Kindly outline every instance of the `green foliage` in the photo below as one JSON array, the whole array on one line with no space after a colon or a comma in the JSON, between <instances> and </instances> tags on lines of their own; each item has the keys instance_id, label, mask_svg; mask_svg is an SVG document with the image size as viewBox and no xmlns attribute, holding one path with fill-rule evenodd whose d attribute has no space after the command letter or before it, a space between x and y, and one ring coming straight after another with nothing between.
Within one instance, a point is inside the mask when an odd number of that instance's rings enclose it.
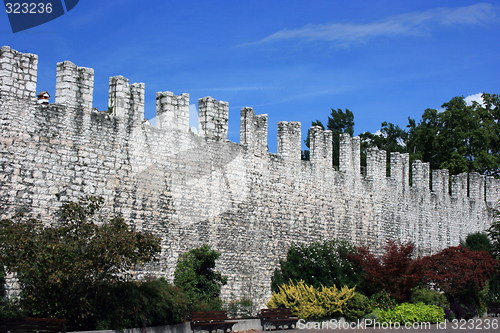
<instances>
[{"instance_id":1,"label":"green foliage","mask_svg":"<svg viewBox=\"0 0 500 333\"><path fill-rule=\"evenodd\" d=\"M442 307L449 307L449 303L445 295L437 291L431 289L419 287L412 290L411 297L410 299L411 303L422 303L428 305L434 305Z\"/></svg>"},{"instance_id":2,"label":"green foliage","mask_svg":"<svg viewBox=\"0 0 500 333\"><path fill-rule=\"evenodd\" d=\"M442 105L443 112L432 109L425 110L421 120L418 124L413 120L409 119L409 139L407 143L408 152L412 155L412 159L421 159L426 162L430 162L431 168L436 169L442 168L449 169L452 174L475 171L488 175L499 176L500 168L500 138L498 134L500 130L500 96L493 94L483 94L484 106L475 102L471 105L466 104L464 97L456 97Z\"/></svg>"},{"instance_id":3,"label":"green foliage","mask_svg":"<svg viewBox=\"0 0 500 333\"><path fill-rule=\"evenodd\" d=\"M467 236L465 241L461 242L461 246L464 247L471 249L469 250L478 251L485 251L491 254L493 250L493 246L487 234L480 232L476 232L478 233L472 233Z\"/></svg>"},{"instance_id":4,"label":"green foliage","mask_svg":"<svg viewBox=\"0 0 500 333\"><path fill-rule=\"evenodd\" d=\"M393 310L385 310L377 309L373 312L377 315L378 322L383 323L416 323L423 322L436 323L444 321L444 311L441 307L433 305L426 305L422 303L413 304L407 303L402 303L394 308Z\"/></svg>"},{"instance_id":5,"label":"green foliage","mask_svg":"<svg viewBox=\"0 0 500 333\"><path fill-rule=\"evenodd\" d=\"M222 302L219 298L221 287L226 284L227 278L215 270L216 261L219 257L220 253L212 249L207 244L191 250L180 256L174 274L174 284L183 289L188 301L188 306L191 311L197 311L220 310L222 306Z\"/></svg>"},{"instance_id":6,"label":"green foliage","mask_svg":"<svg viewBox=\"0 0 500 333\"><path fill-rule=\"evenodd\" d=\"M306 283L317 287L323 286L344 285L353 287L359 283L360 279L360 274L357 268L348 258L349 255L355 252L355 248L349 242L340 240L333 240L320 243L318 242L307 245L294 245L289 249L285 260L280 261L280 267L275 270L272 279L272 290L277 291L280 285L287 283L291 280L297 282L302 280Z\"/></svg>"},{"instance_id":7,"label":"green foliage","mask_svg":"<svg viewBox=\"0 0 500 333\"><path fill-rule=\"evenodd\" d=\"M353 297L348 300L343 312L344 317L348 320L353 321L360 319L364 317L368 314L372 312L372 303L369 298L364 295L359 293L355 293Z\"/></svg>"},{"instance_id":8,"label":"green foliage","mask_svg":"<svg viewBox=\"0 0 500 333\"><path fill-rule=\"evenodd\" d=\"M252 318L253 308L254 306L252 300L247 298L243 298L243 299L232 301L228 303L225 307L225 309L227 313L230 318Z\"/></svg>"},{"instance_id":9,"label":"green foliage","mask_svg":"<svg viewBox=\"0 0 500 333\"><path fill-rule=\"evenodd\" d=\"M307 284L302 281L296 282L290 281L290 283L281 285L278 292L273 292L272 296L268 304L268 308L289 308L294 314L303 319L319 319L341 315L343 314L349 300L355 296L355 288L348 288L346 285L339 290L335 286L329 287L322 286L318 288Z\"/></svg>"},{"instance_id":10,"label":"green foliage","mask_svg":"<svg viewBox=\"0 0 500 333\"><path fill-rule=\"evenodd\" d=\"M15 318L24 317L28 314L24 311L23 311L19 304L17 300L12 300L5 297L0 297L0 320L2 319Z\"/></svg>"},{"instance_id":11,"label":"green foliage","mask_svg":"<svg viewBox=\"0 0 500 333\"><path fill-rule=\"evenodd\" d=\"M383 310L391 310L395 308L397 304L396 300L395 299L391 297L389 293L385 291L380 291L370 296L370 301L373 308L377 308Z\"/></svg>"},{"instance_id":12,"label":"green foliage","mask_svg":"<svg viewBox=\"0 0 500 333\"><path fill-rule=\"evenodd\" d=\"M87 327L94 317L95 307L102 284L122 280L129 269L152 260L160 248L159 239L152 235L131 231L121 217L114 217L108 220L98 218L96 214L103 204L102 197L87 197L79 202L70 202L61 207L59 223L51 227L37 220L25 220L17 216L15 221L7 220L0 221L0 265L4 265L9 272L17 272L21 289L21 305L31 316L65 318L70 320L70 328L75 329Z\"/></svg>"},{"instance_id":13,"label":"green foliage","mask_svg":"<svg viewBox=\"0 0 500 333\"><path fill-rule=\"evenodd\" d=\"M187 305L184 294L180 288L170 285L165 279L158 279L144 282L136 281L120 281L102 286L99 296L99 300L96 311L95 326L98 329L118 329L138 327L155 326L182 322L187 317Z\"/></svg>"}]
</instances>

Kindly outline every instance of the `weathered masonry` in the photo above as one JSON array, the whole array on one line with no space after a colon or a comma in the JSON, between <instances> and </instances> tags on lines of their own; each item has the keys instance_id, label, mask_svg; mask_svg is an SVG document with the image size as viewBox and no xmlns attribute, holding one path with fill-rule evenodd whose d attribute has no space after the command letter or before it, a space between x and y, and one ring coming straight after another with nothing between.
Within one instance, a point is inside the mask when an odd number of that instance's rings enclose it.
<instances>
[{"instance_id":1,"label":"weathered masonry","mask_svg":"<svg viewBox=\"0 0 500 333\"><path fill-rule=\"evenodd\" d=\"M154 233L162 237L162 260L141 273L171 277L179 253L207 242L222 253L218 268L229 278L223 297L235 299L249 297L258 302L265 302L270 295L270 278L277 263L292 243L341 238L381 248L389 238L416 242L420 254L427 254L457 243L469 233L486 229L492 221L491 209L499 198L499 180L473 173L451 176L451 189L447 170L430 171L427 163L416 161L410 164L407 154L390 153L390 176L386 176L386 152L373 149L368 152L366 176L361 175L359 137L341 136L338 172L332 168L331 132L315 127L310 131L311 161L301 161L300 122L282 122L278 123L278 154L267 152L268 115L256 115L252 108L241 109L240 144L227 141L229 104L209 97L199 99L200 134L189 131L189 95L160 92L156 95L156 127L144 123L144 83L131 83L120 75L109 79L109 113L92 111L92 102L94 74L92 69L79 67L68 61L57 64L55 104L42 105L36 104L37 56L2 47L0 53L0 218L7 218L20 211L48 221L64 200L74 200L89 194L104 196L108 213L121 213L136 229Z\"/></svg>"}]
</instances>

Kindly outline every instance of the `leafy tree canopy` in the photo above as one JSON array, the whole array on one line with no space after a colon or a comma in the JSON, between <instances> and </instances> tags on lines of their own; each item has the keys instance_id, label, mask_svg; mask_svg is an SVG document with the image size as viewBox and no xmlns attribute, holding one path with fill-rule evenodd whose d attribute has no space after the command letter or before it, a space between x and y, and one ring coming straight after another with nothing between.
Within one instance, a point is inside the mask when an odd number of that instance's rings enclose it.
<instances>
[{"instance_id":1,"label":"leafy tree canopy","mask_svg":"<svg viewBox=\"0 0 500 333\"><path fill-rule=\"evenodd\" d=\"M216 261L219 257L220 253L212 249L207 245L202 246L191 250L180 256L174 274L174 284L183 289L187 298L190 310L204 310L215 309L221 306L219 298L221 287L227 283L227 278L219 272L215 270Z\"/></svg>"},{"instance_id":2,"label":"leafy tree canopy","mask_svg":"<svg viewBox=\"0 0 500 333\"><path fill-rule=\"evenodd\" d=\"M354 253L355 249L353 245L346 241L336 240L332 240L321 243L318 242L307 245L295 245L290 248L285 259L280 262L280 267L276 269L272 278L272 290L278 292L279 286L289 283L303 281L307 284L312 285L316 287L325 286L329 287L334 285L339 286L346 286L353 287L359 282L360 278L358 271L353 263L348 259L348 255Z\"/></svg>"},{"instance_id":3,"label":"leafy tree canopy","mask_svg":"<svg viewBox=\"0 0 500 333\"><path fill-rule=\"evenodd\" d=\"M475 251L485 251L491 254L493 251L493 246L491 242L486 233L478 232L477 233L473 233L468 235L465 240L461 242L461 246L469 249Z\"/></svg>"},{"instance_id":4,"label":"leafy tree canopy","mask_svg":"<svg viewBox=\"0 0 500 333\"><path fill-rule=\"evenodd\" d=\"M40 221L32 219L26 220L21 217L0 221L0 265L5 266L8 272L16 272L22 289L21 304L31 315L65 318L75 322L81 322L92 315L92 300L96 300L96 294L103 283L123 280L127 271L153 259L156 253L160 251L160 241L154 235L131 231L122 217L114 217L107 220L97 218L97 211L103 206L103 199L99 197L87 197L78 202L71 202L62 206L59 220L52 226L44 224Z\"/></svg>"}]
</instances>

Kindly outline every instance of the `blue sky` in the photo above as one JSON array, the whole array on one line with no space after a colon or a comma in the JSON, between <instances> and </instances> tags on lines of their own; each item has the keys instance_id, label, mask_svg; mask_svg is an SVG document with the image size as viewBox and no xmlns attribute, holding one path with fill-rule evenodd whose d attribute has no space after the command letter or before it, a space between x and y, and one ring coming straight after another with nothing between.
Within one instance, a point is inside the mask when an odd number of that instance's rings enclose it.
<instances>
[{"instance_id":1,"label":"blue sky","mask_svg":"<svg viewBox=\"0 0 500 333\"><path fill-rule=\"evenodd\" d=\"M22 32L12 33L5 13L0 14L0 44L39 55L39 73L38 90L55 91L55 62L70 60L78 65L95 68L94 105L102 110L107 108L108 77L121 74L134 82L144 82L146 86L146 118L155 117L155 92L168 90L178 94L185 92L190 93L191 103L196 104L199 97L210 96L230 103L229 138L239 143L239 109L250 105L256 112L269 114L269 145L272 152L276 152L276 129L278 121L301 121L303 136L314 119L326 121L331 108L348 108L355 113L355 132L377 131L384 120L406 126L408 116L418 119L425 108L436 108L455 96L468 96L483 92L500 93L500 1L483 2L459 0L439 1L370 0L244 1L153 1L112 1L82 0L72 11L48 23Z\"/></svg>"}]
</instances>

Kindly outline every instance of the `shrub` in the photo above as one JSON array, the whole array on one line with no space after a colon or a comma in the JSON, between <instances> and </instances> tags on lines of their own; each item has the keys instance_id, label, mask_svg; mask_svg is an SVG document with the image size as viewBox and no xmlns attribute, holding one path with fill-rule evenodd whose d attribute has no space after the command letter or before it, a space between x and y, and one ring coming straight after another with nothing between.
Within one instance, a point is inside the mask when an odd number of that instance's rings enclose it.
<instances>
[{"instance_id":1,"label":"shrub","mask_svg":"<svg viewBox=\"0 0 500 333\"><path fill-rule=\"evenodd\" d=\"M478 313L477 309L474 305L470 304L463 304L457 301L450 303L450 305L451 317L453 317L457 319L471 319L478 315Z\"/></svg>"},{"instance_id":2,"label":"shrub","mask_svg":"<svg viewBox=\"0 0 500 333\"><path fill-rule=\"evenodd\" d=\"M493 253L493 246L487 234L485 233L478 232L476 233L469 234L464 242L461 242L461 246L464 247L471 249L469 250L478 251L485 251L489 253Z\"/></svg>"},{"instance_id":3,"label":"shrub","mask_svg":"<svg viewBox=\"0 0 500 333\"><path fill-rule=\"evenodd\" d=\"M469 313L470 311L461 311L459 305L464 305L467 309L471 308L480 309L484 307L485 299L487 294L483 292L488 279L492 277L496 270L497 262L491 255L484 251L473 251L467 248L458 246L456 247L449 247L434 255L426 257L422 260L425 268L425 277L427 281L436 285L458 309L457 318L461 318L460 313Z\"/></svg>"},{"instance_id":4,"label":"shrub","mask_svg":"<svg viewBox=\"0 0 500 333\"><path fill-rule=\"evenodd\" d=\"M303 281L296 282L290 281L290 283L279 286L279 292L273 292L271 299L268 303L268 307L273 308L289 308L296 315L303 319L319 319L328 317L341 315L346 307L348 301L355 295L354 288L343 287L339 290L335 286L331 287L322 286L316 289L313 285L308 285Z\"/></svg>"},{"instance_id":5,"label":"shrub","mask_svg":"<svg viewBox=\"0 0 500 333\"><path fill-rule=\"evenodd\" d=\"M392 297L399 301L404 301L409 299L411 289L417 286L421 278L421 267L420 260L411 258L415 247L413 243L398 243L390 240L385 247L385 252L381 258L379 258L372 254L367 247L358 247L357 252L349 257L363 268L363 283L361 287L362 291L368 295L379 292L384 291L388 292Z\"/></svg>"},{"instance_id":6,"label":"shrub","mask_svg":"<svg viewBox=\"0 0 500 333\"><path fill-rule=\"evenodd\" d=\"M395 308L397 304L396 300L389 295L386 291L381 291L379 292L374 294L370 296L371 307L375 308L383 310L391 310Z\"/></svg>"},{"instance_id":7,"label":"shrub","mask_svg":"<svg viewBox=\"0 0 500 333\"><path fill-rule=\"evenodd\" d=\"M2 319L13 318L25 317L27 315L26 312L22 310L17 301L8 299L3 297L0 297L0 320Z\"/></svg>"},{"instance_id":8,"label":"shrub","mask_svg":"<svg viewBox=\"0 0 500 333\"><path fill-rule=\"evenodd\" d=\"M250 318L252 317L253 307L253 303L251 299L243 298L243 299L232 301L228 303L225 307L227 313L230 318Z\"/></svg>"},{"instance_id":9,"label":"shrub","mask_svg":"<svg viewBox=\"0 0 500 333\"><path fill-rule=\"evenodd\" d=\"M334 286L332 285L354 287L360 282L360 271L356 265L348 259L349 255L354 253L355 249L351 243L341 240L330 240L322 243L318 242L307 245L294 245L289 249L285 260L280 261L280 266L273 274L271 287L273 291L278 291L280 285L288 283L290 280L296 282L303 281L307 284L317 287L323 286Z\"/></svg>"},{"instance_id":10,"label":"shrub","mask_svg":"<svg viewBox=\"0 0 500 333\"><path fill-rule=\"evenodd\" d=\"M221 253L211 249L207 244L191 250L180 256L174 274L174 284L183 289L188 301L188 306L190 311L201 311L220 310L222 307L222 302L219 298L221 287L226 284L227 278L219 272L215 271L215 264Z\"/></svg>"},{"instance_id":11,"label":"shrub","mask_svg":"<svg viewBox=\"0 0 500 333\"><path fill-rule=\"evenodd\" d=\"M69 320L68 328L72 330L92 328L91 323L95 315L95 303L100 286L106 283L113 283L124 279L128 270L154 259L156 254L160 251L160 240L154 235L132 231L121 217L100 218L97 213L104 203L103 198L90 196L76 202L64 203L59 212L60 221L43 223L37 220L27 220L18 215L15 221L7 220L0 221L0 266L5 266L8 272L16 272L21 289L20 305L32 316L65 318Z\"/></svg>"},{"instance_id":12,"label":"shrub","mask_svg":"<svg viewBox=\"0 0 500 333\"><path fill-rule=\"evenodd\" d=\"M120 282L108 285L102 286L100 293L100 298L96 310L96 325L97 329L117 329L152 326L171 324L182 322L187 315L187 303L181 289L168 283L164 278L142 282L138 281Z\"/></svg>"},{"instance_id":13,"label":"shrub","mask_svg":"<svg viewBox=\"0 0 500 333\"><path fill-rule=\"evenodd\" d=\"M343 312L344 317L348 320L353 321L357 320L362 318L368 314L372 312L372 307L370 299L364 295L359 293L355 293L353 297L348 300Z\"/></svg>"},{"instance_id":14,"label":"shrub","mask_svg":"<svg viewBox=\"0 0 500 333\"><path fill-rule=\"evenodd\" d=\"M383 323L414 323L423 322L436 323L444 321L444 311L441 307L433 305L426 305L422 303L413 304L407 303L402 303L394 308L393 310L383 310L377 309L373 312L377 315L378 322Z\"/></svg>"},{"instance_id":15,"label":"shrub","mask_svg":"<svg viewBox=\"0 0 500 333\"><path fill-rule=\"evenodd\" d=\"M420 288L416 288L412 290L411 297L410 299L411 303L423 303L427 305L434 305L444 307L449 307L449 303L445 295L437 291L426 288Z\"/></svg>"}]
</instances>

